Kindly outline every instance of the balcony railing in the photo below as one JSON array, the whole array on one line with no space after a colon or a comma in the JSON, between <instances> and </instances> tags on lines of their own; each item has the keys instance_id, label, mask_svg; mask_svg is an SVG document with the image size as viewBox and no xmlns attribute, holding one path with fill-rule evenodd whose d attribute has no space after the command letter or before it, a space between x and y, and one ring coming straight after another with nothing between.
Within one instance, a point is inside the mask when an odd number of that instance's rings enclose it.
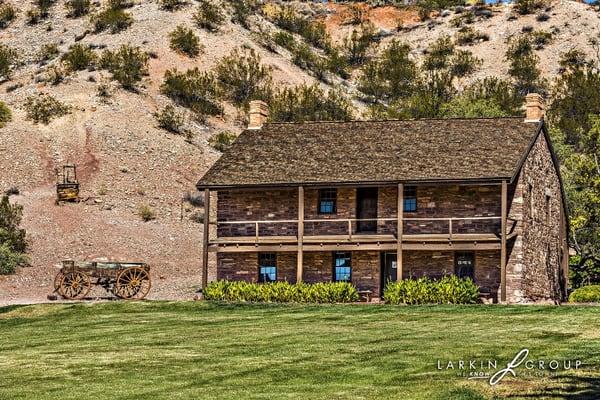
<instances>
[{"instance_id":1,"label":"balcony railing","mask_svg":"<svg viewBox=\"0 0 600 400\"><path fill-rule=\"evenodd\" d=\"M457 236L465 237L471 235L499 235L501 216L478 216L473 217L427 218L407 217L402 219L403 228L402 235L408 238L426 236L452 239ZM342 219L306 219L302 221L304 226L303 235L305 242L314 238L333 237L350 241L375 235L383 239L396 240L398 220L394 218L383 218L361 219L352 218ZM300 224L300 220L257 220L253 221L217 221L218 237L254 239L258 243L262 238L267 239L297 240Z\"/></svg>"}]
</instances>

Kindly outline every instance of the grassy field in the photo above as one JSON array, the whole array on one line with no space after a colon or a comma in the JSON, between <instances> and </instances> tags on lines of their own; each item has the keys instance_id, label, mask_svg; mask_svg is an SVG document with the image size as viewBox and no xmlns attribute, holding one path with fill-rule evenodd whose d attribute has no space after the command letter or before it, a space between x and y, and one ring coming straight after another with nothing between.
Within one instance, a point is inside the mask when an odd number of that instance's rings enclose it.
<instances>
[{"instance_id":1,"label":"grassy field","mask_svg":"<svg viewBox=\"0 0 600 400\"><path fill-rule=\"evenodd\" d=\"M425 306L415 307L363 305L304 306L300 305L230 305L195 302L93 303L0 307L0 399L235 399L239 398L342 399L472 399L503 398L600 399L600 307L492 306ZM545 371L517 369L517 378L508 375L499 385L490 386L487 380L468 380L456 370L438 370L436 360L497 359L501 369L523 348L530 349L530 359L579 359L584 363L577 371L571 370L552 375Z\"/></svg>"}]
</instances>

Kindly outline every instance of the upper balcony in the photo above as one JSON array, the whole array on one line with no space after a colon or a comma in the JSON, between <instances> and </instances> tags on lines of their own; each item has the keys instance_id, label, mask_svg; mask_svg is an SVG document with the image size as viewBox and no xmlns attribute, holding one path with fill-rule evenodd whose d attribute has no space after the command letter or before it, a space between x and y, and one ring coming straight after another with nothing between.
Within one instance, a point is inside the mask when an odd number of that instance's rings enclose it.
<instances>
[{"instance_id":1,"label":"upper balcony","mask_svg":"<svg viewBox=\"0 0 600 400\"><path fill-rule=\"evenodd\" d=\"M403 217L400 222L397 218L366 218L362 219L352 218L289 220L269 220L217 221L217 238L210 241L211 249L215 251L231 251L268 250L295 251L300 242L305 250L396 250L400 241L405 250L438 250L499 249L501 220L501 216L482 216L480 217L461 217L433 218ZM398 223L402 224L402 235L398 235Z\"/></svg>"},{"instance_id":2,"label":"upper balcony","mask_svg":"<svg viewBox=\"0 0 600 400\"><path fill-rule=\"evenodd\" d=\"M392 186L331 188L327 189L304 188L261 191L223 191L218 193L216 237L208 242L211 251L227 252L248 251L294 251L300 248L307 251L326 250L395 250L401 247L405 249L442 250L498 249L501 241L500 188L496 185L451 185L407 186Z\"/></svg>"}]
</instances>

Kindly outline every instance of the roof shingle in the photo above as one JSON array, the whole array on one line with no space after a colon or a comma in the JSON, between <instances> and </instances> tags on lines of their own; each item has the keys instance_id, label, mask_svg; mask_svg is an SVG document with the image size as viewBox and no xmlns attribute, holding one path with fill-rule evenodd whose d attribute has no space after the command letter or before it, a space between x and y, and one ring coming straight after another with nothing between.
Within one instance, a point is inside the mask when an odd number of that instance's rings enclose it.
<instances>
[{"instance_id":1,"label":"roof shingle","mask_svg":"<svg viewBox=\"0 0 600 400\"><path fill-rule=\"evenodd\" d=\"M431 119L400 121L378 121L279 123L266 124L262 129L244 131L234 143L198 182L198 188L210 188L244 186L273 186L294 184L365 183L478 180L512 178L541 124L525 123L522 117L509 118L447 119Z\"/></svg>"}]
</instances>

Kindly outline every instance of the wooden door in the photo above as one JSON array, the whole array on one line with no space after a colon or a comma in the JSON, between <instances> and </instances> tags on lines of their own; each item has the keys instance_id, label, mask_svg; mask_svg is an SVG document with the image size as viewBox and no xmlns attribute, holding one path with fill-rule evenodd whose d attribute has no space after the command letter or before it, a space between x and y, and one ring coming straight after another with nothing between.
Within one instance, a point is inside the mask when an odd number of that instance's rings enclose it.
<instances>
[{"instance_id":1,"label":"wooden door","mask_svg":"<svg viewBox=\"0 0 600 400\"><path fill-rule=\"evenodd\" d=\"M362 233L373 233L377 231L377 222L376 220L377 216L378 188L357 188L357 219L372 219L372 221L359 221L357 224L357 232Z\"/></svg>"}]
</instances>

